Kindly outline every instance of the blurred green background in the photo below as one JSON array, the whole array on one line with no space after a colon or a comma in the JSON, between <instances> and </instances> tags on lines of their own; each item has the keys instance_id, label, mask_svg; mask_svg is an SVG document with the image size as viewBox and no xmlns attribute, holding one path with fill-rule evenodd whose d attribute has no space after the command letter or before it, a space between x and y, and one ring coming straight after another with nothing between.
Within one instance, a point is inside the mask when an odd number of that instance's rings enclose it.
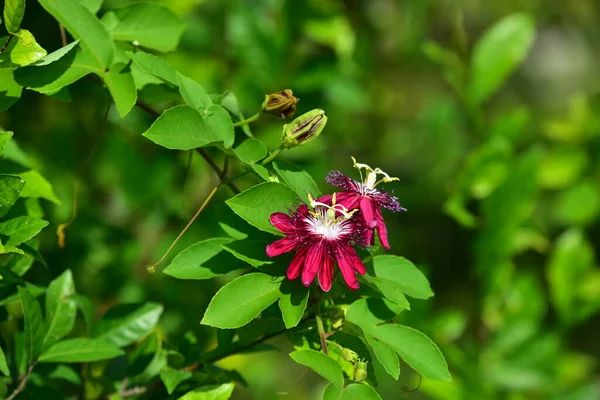
<instances>
[{"instance_id":1,"label":"blurred green background","mask_svg":"<svg viewBox=\"0 0 600 400\"><path fill-rule=\"evenodd\" d=\"M350 156L401 179L389 185L409 212L386 215L393 253L407 257L426 271L436 296L430 301L417 301L403 320L427 333L443 349L454 377L453 383L422 382L417 392L401 394L400 387L416 388L420 380L404 364L399 383L382 373L378 375L383 399L600 399L598 356L600 352L600 273L594 255L600 244L600 114L599 81L600 3L593 0L554 1L542 0L503 1L385 0L243 1L163 0L188 25L177 51L164 56L176 69L200 82L211 94L233 90L247 116L259 111L265 93L291 88L299 99L298 112L324 108L330 120L319 140L281 155L307 169L325 192L333 190L322 179L331 168L353 175ZM0 125L10 130L33 164L54 186L63 206L43 204L43 211L54 228L71 216L73 183L90 152L97 150L83 172L78 217L66 232L66 248L59 248L53 228L42 232L42 250L51 269L35 266L26 279L46 283L68 267L73 270L78 291L96 300L98 316L116 302L156 301L166 305L160 325L172 344L181 343L189 330L211 347L215 345L214 334L198 324L209 299L228 278L209 281L178 281L161 274L148 275L145 267L160 258L218 179L198 155L161 149L140 135L153 121L138 108L122 120L112 107L104 135L101 126L109 97L101 87L86 79L71 86L71 102L26 92L15 106L0 115ZM238 370L250 385L233 393L235 399L319 399L324 382L289 359L287 352L266 352L228 358L220 364ZM473 49L496 22L515 16L533 21L536 35L523 56L511 55L516 67L485 100L474 102L465 95L474 72ZM171 254L200 239L220 235L219 221L247 229L222 203L233 194L224 187ZM24 25L48 52L61 47L56 23L36 2L29 2ZM265 116L251 126L254 133L272 148L278 147L282 121ZM491 71L502 66L502 53L512 42L491 46ZM150 87L141 98L161 108L173 105ZM103 11L132 1L104 0ZM283 336L273 343L288 349L292 346ZM239 180L240 187L249 187L256 179Z\"/></svg>"}]
</instances>

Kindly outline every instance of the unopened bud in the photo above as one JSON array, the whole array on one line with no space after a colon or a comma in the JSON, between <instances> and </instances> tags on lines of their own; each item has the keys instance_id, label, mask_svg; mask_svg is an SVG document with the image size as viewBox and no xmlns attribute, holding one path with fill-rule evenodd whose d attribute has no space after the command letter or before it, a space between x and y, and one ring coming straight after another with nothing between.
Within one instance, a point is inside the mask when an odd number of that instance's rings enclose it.
<instances>
[{"instance_id":1,"label":"unopened bud","mask_svg":"<svg viewBox=\"0 0 600 400\"><path fill-rule=\"evenodd\" d=\"M347 348L344 348L341 354L345 361L353 363L357 361L358 357L358 354L352 350Z\"/></svg>"},{"instance_id":2,"label":"unopened bud","mask_svg":"<svg viewBox=\"0 0 600 400\"><path fill-rule=\"evenodd\" d=\"M285 89L285 90L267 95L265 96L265 100L262 107L265 112L281 117L283 119L293 116L296 110L296 106L299 100L296 96L295 98L291 89Z\"/></svg>"},{"instance_id":3,"label":"unopened bud","mask_svg":"<svg viewBox=\"0 0 600 400\"><path fill-rule=\"evenodd\" d=\"M282 147L287 148L291 148L305 144L315 139L321 132L325 126L327 121L327 118L324 111L320 109L314 109L296 118L289 124L283 125Z\"/></svg>"},{"instance_id":4,"label":"unopened bud","mask_svg":"<svg viewBox=\"0 0 600 400\"><path fill-rule=\"evenodd\" d=\"M367 369L367 362L362 361L358 361L355 368L355 372L354 381L358 382L362 382L363 381L367 378L368 374Z\"/></svg>"}]
</instances>

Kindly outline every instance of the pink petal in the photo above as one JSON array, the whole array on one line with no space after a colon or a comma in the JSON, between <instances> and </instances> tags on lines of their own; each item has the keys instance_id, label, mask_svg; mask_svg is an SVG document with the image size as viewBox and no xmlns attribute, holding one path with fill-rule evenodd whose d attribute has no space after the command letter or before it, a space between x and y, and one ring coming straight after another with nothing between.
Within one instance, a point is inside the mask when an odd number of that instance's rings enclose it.
<instances>
[{"instance_id":1,"label":"pink petal","mask_svg":"<svg viewBox=\"0 0 600 400\"><path fill-rule=\"evenodd\" d=\"M284 213L278 212L274 212L276 213L271 214L270 219L271 224L276 228L283 233L288 234L294 233L296 229L293 223L293 218L288 215Z\"/></svg>"},{"instance_id":2,"label":"pink petal","mask_svg":"<svg viewBox=\"0 0 600 400\"><path fill-rule=\"evenodd\" d=\"M332 257L326 252L325 254L324 263L319 270L318 277L319 283L323 291L327 292L331 289L333 280L334 268L334 261Z\"/></svg>"},{"instance_id":3,"label":"pink petal","mask_svg":"<svg viewBox=\"0 0 600 400\"><path fill-rule=\"evenodd\" d=\"M376 228L379 239L381 243L384 248L389 250L390 248L389 244L388 239L387 229L382 215L380 210L378 209L377 208L376 215L377 220L377 224Z\"/></svg>"},{"instance_id":4,"label":"pink petal","mask_svg":"<svg viewBox=\"0 0 600 400\"><path fill-rule=\"evenodd\" d=\"M325 262L325 258L327 255L326 247L323 241L316 241L311 243L307 253L304 268L302 272L302 283L308 287L312 282L316 276L319 270Z\"/></svg>"},{"instance_id":5,"label":"pink petal","mask_svg":"<svg viewBox=\"0 0 600 400\"><path fill-rule=\"evenodd\" d=\"M344 280L350 289L359 289L359 285L355 275L356 275L354 264L355 260L356 254L353 249L349 246L340 246L336 248L336 259ZM351 252L354 253L354 256L351 255Z\"/></svg>"},{"instance_id":6,"label":"pink petal","mask_svg":"<svg viewBox=\"0 0 600 400\"><path fill-rule=\"evenodd\" d=\"M330 194L328 195L324 195L316 199L317 202L320 202L329 205L331 204L332 195Z\"/></svg>"},{"instance_id":7,"label":"pink petal","mask_svg":"<svg viewBox=\"0 0 600 400\"><path fill-rule=\"evenodd\" d=\"M299 245L299 239L290 237L289 236L276 241L271 244L266 246L266 252L269 257L274 257L291 251Z\"/></svg>"},{"instance_id":8,"label":"pink petal","mask_svg":"<svg viewBox=\"0 0 600 400\"><path fill-rule=\"evenodd\" d=\"M368 228L372 229L376 227L378 221L376 219L376 214L379 210L376 204L370 198L366 196L362 196L360 200L359 208L363 218Z\"/></svg>"},{"instance_id":9,"label":"pink petal","mask_svg":"<svg viewBox=\"0 0 600 400\"><path fill-rule=\"evenodd\" d=\"M362 275L366 275L366 269L360 258L354 249L350 247L348 251L348 253L353 259L354 260L353 265L355 271Z\"/></svg>"},{"instance_id":10,"label":"pink petal","mask_svg":"<svg viewBox=\"0 0 600 400\"><path fill-rule=\"evenodd\" d=\"M300 247L294 256L289 266L286 274L288 279L293 280L297 278L300 274L301 270L306 258L306 254L309 247L305 245Z\"/></svg>"},{"instance_id":11,"label":"pink petal","mask_svg":"<svg viewBox=\"0 0 600 400\"><path fill-rule=\"evenodd\" d=\"M341 204L349 210L355 209L359 207L359 204L362 196L356 192L348 191L341 192L336 192L336 204Z\"/></svg>"}]
</instances>

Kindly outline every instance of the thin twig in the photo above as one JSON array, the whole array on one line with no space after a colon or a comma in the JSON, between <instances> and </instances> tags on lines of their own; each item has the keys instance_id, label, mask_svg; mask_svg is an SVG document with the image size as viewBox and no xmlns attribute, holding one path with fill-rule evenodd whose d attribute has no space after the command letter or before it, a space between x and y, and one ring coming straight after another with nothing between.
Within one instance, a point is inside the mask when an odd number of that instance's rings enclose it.
<instances>
[{"instance_id":1,"label":"thin twig","mask_svg":"<svg viewBox=\"0 0 600 400\"><path fill-rule=\"evenodd\" d=\"M326 339L326 335L321 317L320 302L319 300L316 304L316 313L315 317L320 340L323 353L327 355L328 351Z\"/></svg>"},{"instance_id":2,"label":"thin twig","mask_svg":"<svg viewBox=\"0 0 600 400\"><path fill-rule=\"evenodd\" d=\"M8 38L0 50L0 55L2 55L12 40L13 36L14 35L9 35Z\"/></svg>"},{"instance_id":3,"label":"thin twig","mask_svg":"<svg viewBox=\"0 0 600 400\"><path fill-rule=\"evenodd\" d=\"M61 40L62 44L63 47L67 45L68 43L65 29L63 25L59 23L59 28L61 36Z\"/></svg>"},{"instance_id":4,"label":"thin twig","mask_svg":"<svg viewBox=\"0 0 600 400\"><path fill-rule=\"evenodd\" d=\"M6 400L13 400L17 396L23 391L30 376L33 370L37 363L38 362L35 362L31 364L26 373L21 380L19 384L15 389L10 396L5 399Z\"/></svg>"}]
</instances>

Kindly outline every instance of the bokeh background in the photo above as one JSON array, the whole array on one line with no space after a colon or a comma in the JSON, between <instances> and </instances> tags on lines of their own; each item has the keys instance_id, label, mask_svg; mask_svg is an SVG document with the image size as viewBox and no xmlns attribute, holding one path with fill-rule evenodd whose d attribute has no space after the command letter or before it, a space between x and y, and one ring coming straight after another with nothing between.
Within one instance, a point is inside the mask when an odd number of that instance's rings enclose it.
<instances>
[{"instance_id":1,"label":"bokeh background","mask_svg":"<svg viewBox=\"0 0 600 400\"><path fill-rule=\"evenodd\" d=\"M405 364L398 383L385 374L378 375L383 399L600 399L599 367L600 343L600 275L595 254L600 247L600 106L599 89L600 2L592 0L491 0L487 1L403 0L222 1L163 0L188 25L177 51L164 57L180 71L201 83L210 93L235 92L246 116L259 110L265 93L291 88L300 99L299 112L322 107L330 118L320 139L281 155L307 169L325 192L331 190L322 178L333 168L352 175L350 155L401 178L389 186L409 211L387 216L393 253L412 259L429 277L436 297L416 302L403 321L424 331L439 344L446 356L455 381L442 384L424 380L416 392L403 394L401 387L416 388L420 381ZM46 283L68 267L73 270L78 291L96 300L98 316L116 302L158 301L166 306L160 325L172 344L185 341L186 332L193 332L209 348L215 345L214 333L198 324L213 293L230 277L208 281L179 281L158 273L150 275L145 267L160 258L217 181L215 175L198 155L161 149L140 135L153 121L139 108L122 120L112 107L105 130L102 121L109 98L100 86L84 79L71 87L71 102L27 92L17 104L0 115L0 124L11 131L41 173L53 184L63 206L43 204L43 211L54 228L71 217L73 181L81 174L78 217L67 231L65 248L59 248L53 228L42 233L42 251L51 268L34 267L26 279ZM461 87L470 77L474 46L495 23L515 13L532 19L536 35L523 61L492 96L476 106L465 99ZM285 352L272 351L228 358L219 365L237 369L250 385L234 391L234 399L318 399L325 382L291 361ZM203 238L224 234L217 223L245 226L222 203L232 194L223 188L171 254ZM56 22L34 2L29 2L24 25L49 52L61 46ZM273 149L278 145L282 122L265 116L252 126L253 132ZM164 94L146 90L141 98L161 98L161 107L170 106ZM104 0L103 11L132 1ZM292 347L284 336L272 342L285 349ZM245 188L256 181L250 176L238 184ZM80 174L82 166L91 153L92 158Z\"/></svg>"}]
</instances>

